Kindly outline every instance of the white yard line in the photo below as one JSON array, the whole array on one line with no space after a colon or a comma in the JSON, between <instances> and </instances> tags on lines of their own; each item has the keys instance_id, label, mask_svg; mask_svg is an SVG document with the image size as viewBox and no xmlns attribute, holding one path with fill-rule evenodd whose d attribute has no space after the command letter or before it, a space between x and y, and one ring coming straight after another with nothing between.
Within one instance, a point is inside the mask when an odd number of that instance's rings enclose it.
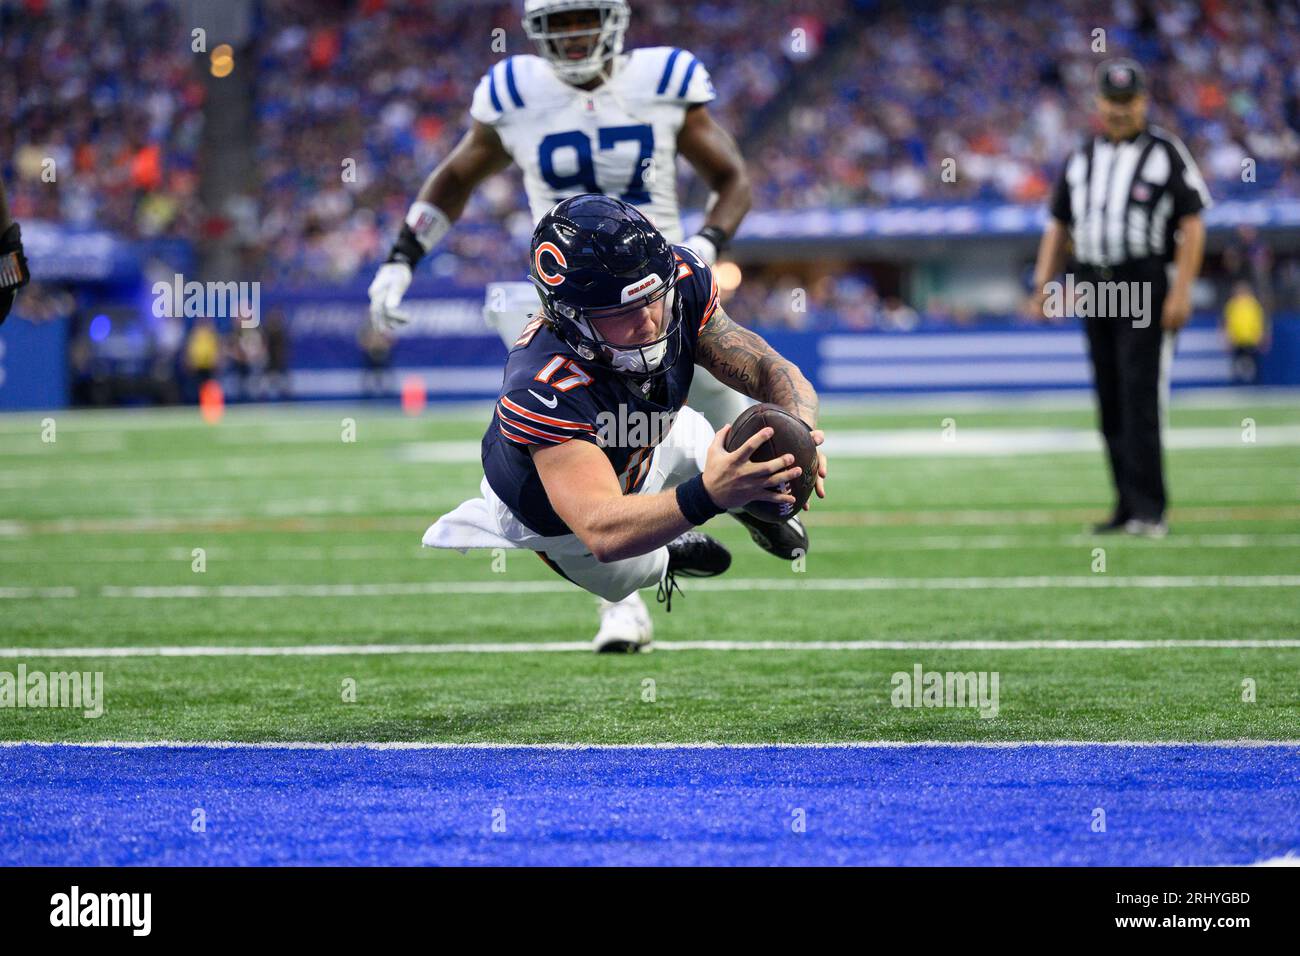
<instances>
[{"instance_id":1,"label":"white yard line","mask_svg":"<svg viewBox=\"0 0 1300 956\"><path fill-rule=\"evenodd\" d=\"M463 556L453 551L423 548L418 543L389 545L251 546L242 547L222 546L206 549L207 561L249 561L338 562L346 561L459 559ZM1099 538L1087 535L1008 535L959 535L911 537L896 539L874 539L869 546L872 552L992 550L1041 550L1097 546ZM88 564L121 564L129 562L189 563L193 560L192 548L171 546L152 548L77 548L60 551L31 548L6 548L0 555L0 564L57 564L64 567ZM1138 539L1112 539L1106 542L1164 549L1187 549L1300 548L1300 534L1288 533L1181 534L1154 543ZM818 537L817 552L863 552L864 546L860 539L827 540ZM844 528L828 527L827 532L841 532Z\"/></svg>"},{"instance_id":2,"label":"white yard line","mask_svg":"<svg viewBox=\"0 0 1300 956\"><path fill-rule=\"evenodd\" d=\"M285 657L365 656L455 654L517 654L591 652L590 641L474 642L476 643L251 645L147 645L67 647L0 647L0 659L37 658ZM665 652L696 651L734 652L757 651L814 652L882 651L979 651L1233 649L1300 649L1299 639L1197 639L997 640L946 640L740 641L714 640L656 641L654 649Z\"/></svg>"},{"instance_id":3,"label":"white yard line","mask_svg":"<svg viewBox=\"0 0 1300 956\"><path fill-rule=\"evenodd\" d=\"M832 591L837 592L931 590L1144 589L1219 588L1300 588L1300 575L1184 575L1116 576L1092 575L917 578L913 577L819 578L802 575L785 578L699 580L690 582L690 590L727 592L774 591ZM276 599L300 597L391 597L396 596L575 593L572 585L561 581L455 581L451 582L397 582L354 584L278 584L142 586L103 586L97 589L80 589L72 586L0 588L0 599L65 599L84 597L127 599Z\"/></svg>"},{"instance_id":4,"label":"white yard line","mask_svg":"<svg viewBox=\"0 0 1300 956\"><path fill-rule=\"evenodd\" d=\"M1007 590L1120 588L1125 589L1300 587L1300 575L1215 575L1111 576L1103 575L917 578L913 577L821 578L793 574L786 578L696 580L688 583L691 591L792 591ZM183 586L105 586L98 590L101 597L144 599L192 598L376 597L421 595L573 593L573 585L560 581L474 581L348 584L187 585Z\"/></svg>"},{"instance_id":5,"label":"white yard line","mask_svg":"<svg viewBox=\"0 0 1300 956\"><path fill-rule=\"evenodd\" d=\"M832 461L855 460L877 461L884 458L927 458L1004 457L1056 454L1097 453L1102 449L1102 439L1093 428L1012 427L959 429L947 439L937 422L934 428L894 428L874 430L839 429L827 431L825 450ZM472 464L481 460L478 441L435 440L402 444L396 453L399 460L410 463L439 464ZM1240 426L1171 428L1165 431L1163 439L1166 449L1247 449ZM1300 446L1300 425L1282 424L1259 427L1251 445L1276 448Z\"/></svg>"},{"instance_id":6,"label":"white yard line","mask_svg":"<svg viewBox=\"0 0 1300 956\"><path fill-rule=\"evenodd\" d=\"M346 514L280 516L291 520L291 525L267 528L268 517L229 509L208 509L187 515L167 515L92 517L0 521L0 536L19 537L34 535L175 532L214 534L236 531L318 532L399 531L418 536L437 510L360 518ZM981 526L1082 524L1098 520L1103 516L1098 505L1066 509L973 508L945 510L837 510L817 508L809 522L815 527L848 527ZM1175 509L1172 520L1179 528L1189 522L1221 521L1252 522L1300 519L1300 506L1285 504L1223 504L1208 506L1190 506Z\"/></svg>"},{"instance_id":7,"label":"white yard line","mask_svg":"<svg viewBox=\"0 0 1300 956\"><path fill-rule=\"evenodd\" d=\"M543 743L476 742L364 741L323 742L319 741L272 741L268 742L159 740L155 741L84 741L80 742L0 740L0 748L38 747L59 748L143 749L147 748L241 750L534 750L743 750L770 749L806 750L942 748L977 749L1068 748L1096 747L1119 748L1156 748L1197 747L1227 749L1300 748L1300 740L1242 740L1177 741L1038 740L1018 741L923 740L919 741L875 740L810 743L772 742L722 743L714 742L591 743L575 742Z\"/></svg>"},{"instance_id":8,"label":"white yard line","mask_svg":"<svg viewBox=\"0 0 1300 956\"><path fill-rule=\"evenodd\" d=\"M784 578L691 580L689 590L729 592L772 591L831 591L835 592L933 590L1145 589L1220 588L1300 588L1300 575L1182 575L1114 576L1099 574L1054 576L817 578L799 574ZM456 581L448 582L397 582L350 584L273 584L142 586L104 586L94 590L69 587L0 587L0 599L30 599L95 597L127 599L203 599L207 598L274 599L301 597L391 597L396 596L575 593L572 585L561 581Z\"/></svg>"}]
</instances>

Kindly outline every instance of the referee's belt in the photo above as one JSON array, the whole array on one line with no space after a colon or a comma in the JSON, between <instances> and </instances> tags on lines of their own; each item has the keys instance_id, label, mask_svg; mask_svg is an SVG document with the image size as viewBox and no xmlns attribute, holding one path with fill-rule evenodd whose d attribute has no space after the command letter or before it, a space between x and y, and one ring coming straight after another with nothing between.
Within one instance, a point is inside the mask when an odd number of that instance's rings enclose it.
<instances>
[{"instance_id":1,"label":"referee's belt","mask_svg":"<svg viewBox=\"0 0 1300 956\"><path fill-rule=\"evenodd\" d=\"M1117 264L1104 266L1082 263L1076 264L1076 272L1085 272L1103 281L1127 275L1147 273L1154 269L1164 269L1164 261L1157 257L1140 258Z\"/></svg>"}]
</instances>

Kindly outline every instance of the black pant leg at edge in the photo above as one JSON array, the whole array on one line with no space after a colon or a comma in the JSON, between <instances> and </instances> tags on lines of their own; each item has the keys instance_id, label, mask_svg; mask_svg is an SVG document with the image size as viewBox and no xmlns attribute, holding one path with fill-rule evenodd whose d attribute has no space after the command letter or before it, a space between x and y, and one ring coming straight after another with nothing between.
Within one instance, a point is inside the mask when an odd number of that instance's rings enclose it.
<instances>
[{"instance_id":1,"label":"black pant leg at edge","mask_svg":"<svg viewBox=\"0 0 1300 956\"><path fill-rule=\"evenodd\" d=\"M1122 494L1133 518L1155 521L1163 518L1166 507L1161 428L1161 383L1163 334L1161 328L1161 316L1167 285L1164 266L1144 271L1139 280L1151 283L1147 318L1137 325L1132 321L1116 322L1119 368L1120 412L1122 423L1125 490Z\"/></svg>"},{"instance_id":2,"label":"black pant leg at edge","mask_svg":"<svg viewBox=\"0 0 1300 956\"><path fill-rule=\"evenodd\" d=\"M1120 367L1118 350L1119 346L1114 320L1100 317L1088 317L1083 320L1093 374L1093 382L1097 403L1098 424L1105 444L1116 495L1115 517L1126 521L1131 515L1126 494L1127 486L1123 419L1120 399L1121 391L1119 379Z\"/></svg>"}]
</instances>

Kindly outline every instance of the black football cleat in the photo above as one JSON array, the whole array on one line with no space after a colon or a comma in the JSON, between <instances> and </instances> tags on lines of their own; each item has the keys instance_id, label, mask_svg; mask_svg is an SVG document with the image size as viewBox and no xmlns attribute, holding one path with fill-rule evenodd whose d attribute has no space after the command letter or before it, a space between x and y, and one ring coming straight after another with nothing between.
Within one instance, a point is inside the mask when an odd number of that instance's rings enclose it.
<instances>
[{"instance_id":1,"label":"black football cleat","mask_svg":"<svg viewBox=\"0 0 1300 956\"><path fill-rule=\"evenodd\" d=\"M668 572L691 577L710 577L724 573L731 565L731 555L727 548L710 536L696 531L687 531L666 545L669 553Z\"/></svg>"},{"instance_id":2,"label":"black football cleat","mask_svg":"<svg viewBox=\"0 0 1300 956\"><path fill-rule=\"evenodd\" d=\"M784 560L791 561L808 554L809 540L805 529L798 517L794 516L781 522L770 522L764 521L744 511L730 512L734 518L747 528L754 543L766 552Z\"/></svg>"},{"instance_id":3,"label":"black football cleat","mask_svg":"<svg viewBox=\"0 0 1300 956\"><path fill-rule=\"evenodd\" d=\"M724 573L731 565L731 554L720 542L701 532L689 531L668 543L669 560L667 568L659 586L657 600L665 606L665 611L670 613L673 592L682 593L675 579L678 574L690 577L710 577Z\"/></svg>"}]
</instances>

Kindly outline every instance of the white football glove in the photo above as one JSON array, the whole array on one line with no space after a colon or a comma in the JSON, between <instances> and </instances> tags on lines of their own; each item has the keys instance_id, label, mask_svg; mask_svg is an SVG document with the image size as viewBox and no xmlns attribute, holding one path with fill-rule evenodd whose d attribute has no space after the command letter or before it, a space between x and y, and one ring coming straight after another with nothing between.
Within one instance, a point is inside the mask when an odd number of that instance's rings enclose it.
<instances>
[{"instance_id":1,"label":"white football glove","mask_svg":"<svg viewBox=\"0 0 1300 956\"><path fill-rule=\"evenodd\" d=\"M381 265L368 289L371 322L376 328L384 332L392 331L410 322L411 316L400 307L403 298L412 281L412 271L409 265L403 262L389 262Z\"/></svg>"},{"instance_id":2,"label":"white football glove","mask_svg":"<svg viewBox=\"0 0 1300 956\"><path fill-rule=\"evenodd\" d=\"M710 268L717 262L718 250L713 241L706 236L698 233L685 240L682 244L696 253Z\"/></svg>"}]
</instances>

